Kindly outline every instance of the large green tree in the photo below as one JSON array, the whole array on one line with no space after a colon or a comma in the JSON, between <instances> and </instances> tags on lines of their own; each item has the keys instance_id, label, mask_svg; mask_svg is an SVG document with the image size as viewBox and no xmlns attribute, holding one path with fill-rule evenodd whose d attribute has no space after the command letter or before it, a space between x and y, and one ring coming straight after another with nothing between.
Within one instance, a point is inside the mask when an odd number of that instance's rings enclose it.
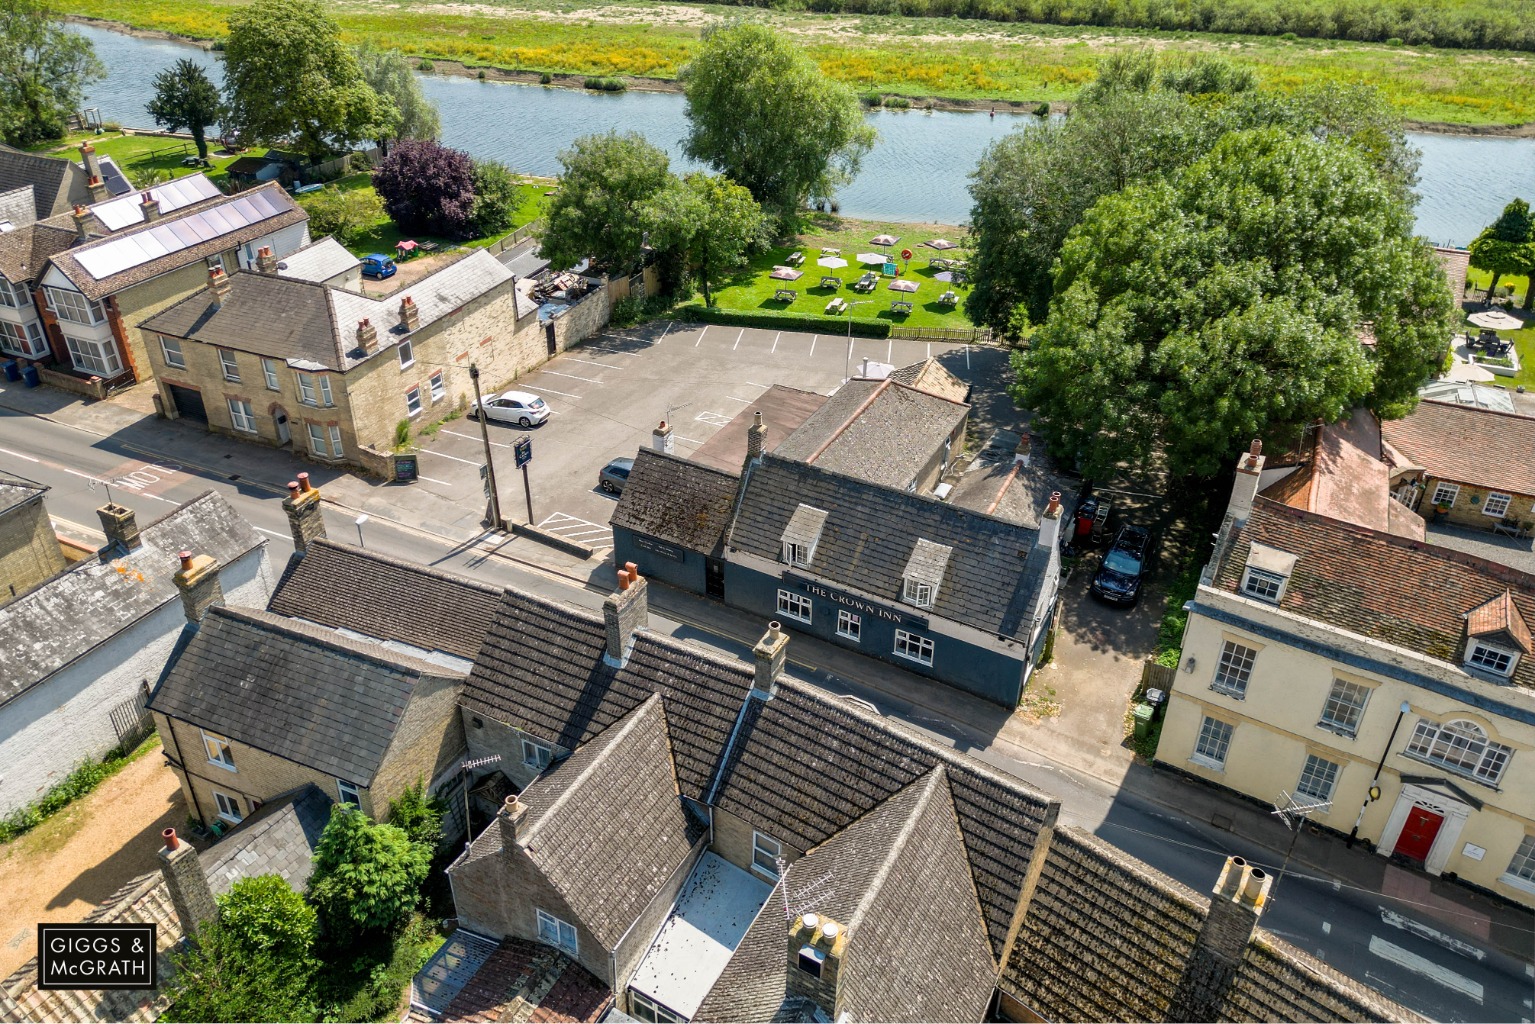
<instances>
[{"instance_id":1,"label":"large green tree","mask_svg":"<svg viewBox=\"0 0 1535 1024\"><path fill-rule=\"evenodd\" d=\"M231 10L225 53L225 84L228 125L250 139L271 142L292 136L298 150L314 161L379 134L379 98L365 80L354 52L340 42L339 29L319 0L255 0L249 5Z\"/></svg>"},{"instance_id":2,"label":"large green tree","mask_svg":"<svg viewBox=\"0 0 1535 1024\"><path fill-rule=\"evenodd\" d=\"M0 0L0 133L10 145L23 146L63 136L68 115L79 107L85 88L105 76L105 69L96 56L89 40L62 27L51 9L39 0Z\"/></svg>"},{"instance_id":3,"label":"large green tree","mask_svg":"<svg viewBox=\"0 0 1535 1024\"><path fill-rule=\"evenodd\" d=\"M1519 197L1507 204L1496 221L1483 230L1470 245L1470 266L1492 273L1487 295L1494 294L1502 277L1506 275L1528 275L1531 280L1523 307L1530 310L1535 292L1535 222L1528 203Z\"/></svg>"},{"instance_id":4,"label":"large green tree","mask_svg":"<svg viewBox=\"0 0 1535 1024\"><path fill-rule=\"evenodd\" d=\"M612 132L577 138L571 148L560 153L560 187L548 207L540 251L556 267L570 267L589 257L616 272L628 272L640 263L645 233L642 214L647 205L671 181L666 154L637 134Z\"/></svg>"},{"instance_id":5,"label":"large green tree","mask_svg":"<svg viewBox=\"0 0 1535 1024\"><path fill-rule=\"evenodd\" d=\"M752 246L765 240L766 220L759 204L745 188L720 175L694 173L673 181L650 203L644 218L651 227L652 244L678 259L683 269L699 278L706 305L713 305L710 284L728 270L742 265Z\"/></svg>"},{"instance_id":6,"label":"large green tree","mask_svg":"<svg viewBox=\"0 0 1535 1024\"><path fill-rule=\"evenodd\" d=\"M318 844L308 888L309 901L316 907L328 940L334 944L353 938L365 938L387 932L403 923L420 900L420 886L427 876L432 851L423 845L411 841L404 830L394 825L373 823L362 811L348 805L336 805Z\"/></svg>"},{"instance_id":7,"label":"large green tree","mask_svg":"<svg viewBox=\"0 0 1535 1024\"><path fill-rule=\"evenodd\" d=\"M205 130L217 122L223 107L219 90L200 65L188 58L182 58L154 78L155 97L146 105L146 110L157 124L171 131L187 130L192 136L200 157L205 160L209 157Z\"/></svg>"},{"instance_id":8,"label":"large green tree","mask_svg":"<svg viewBox=\"0 0 1535 1024\"><path fill-rule=\"evenodd\" d=\"M857 97L849 87L831 79L793 43L764 24L741 23L708 31L696 58L682 70L690 128L684 145L689 156L709 164L748 189L763 207L785 224L793 219L808 198L829 198L838 186L849 181L877 136L863 116Z\"/></svg>"},{"instance_id":9,"label":"large green tree","mask_svg":"<svg viewBox=\"0 0 1535 1024\"><path fill-rule=\"evenodd\" d=\"M356 57L364 79L378 97L379 106L376 118L374 140L386 156L389 143L396 139L438 141L441 133L439 112L435 104L425 97L411 63L400 51L392 49L383 50L367 45L356 48Z\"/></svg>"},{"instance_id":10,"label":"large green tree","mask_svg":"<svg viewBox=\"0 0 1535 1024\"><path fill-rule=\"evenodd\" d=\"M1412 237L1411 210L1365 156L1350 147L1269 128L1228 134L1204 157L1172 176L1131 186L1095 203L1062 245L1049 315L1019 357L1015 399L1039 412L1045 437L1060 455L1079 458L1088 476L1104 476L1122 461L1144 461L1160 446L1174 474L1213 475L1251 438L1321 417L1331 422L1362 401L1386 417L1404 415L1416 401L1416 389L1442 363L1448 339L1450 303L1442 272L1428 244ZM1361 347L1359 325L1373 324L1374 351Z\"/></svg>"}]
</instances>

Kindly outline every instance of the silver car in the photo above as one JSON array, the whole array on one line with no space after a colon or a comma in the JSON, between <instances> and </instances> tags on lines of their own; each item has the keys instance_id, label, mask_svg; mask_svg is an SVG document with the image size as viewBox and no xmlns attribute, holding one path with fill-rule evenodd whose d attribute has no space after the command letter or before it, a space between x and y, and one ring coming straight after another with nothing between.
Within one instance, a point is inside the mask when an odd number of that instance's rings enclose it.
<instances>
[{"instance_id":1,"label":"silver car","mask_svg":"<svg viewBox=\"0 0 1535 1024\"><path fill-rule=\"evenodd\" d=\"M540 424L549 418L552 411L542 398L529 393L517 391L507 391L484 400L484 414L489 420L516 424L525 428ZM481 410L478 403L471 403L469 415L473 419L479 419Z\"/></svg>"}]
</instances>

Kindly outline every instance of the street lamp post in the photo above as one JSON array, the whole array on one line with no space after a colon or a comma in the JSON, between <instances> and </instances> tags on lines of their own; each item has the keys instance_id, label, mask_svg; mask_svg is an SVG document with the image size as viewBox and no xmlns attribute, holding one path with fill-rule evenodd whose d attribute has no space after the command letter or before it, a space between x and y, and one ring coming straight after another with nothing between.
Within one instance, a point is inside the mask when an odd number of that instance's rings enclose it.
<instances>
[{"instance_id":1,"label":"street lamp post","mask_svg":"<svg viewBox=\"0 0 1535 1024\"><path fill-rule=\"evenodd\" d=\"M499 496L492 459L492 449L488 434L487 414L484 412L479 381L480 373L476 364L470 364L469 371L475 394L475 407L480 426L487 470L487 480L489 504L489 525L493 530L504 531L505 523L502 517L499 502Z\"/></svg>"},{"instance_id":2,"label":"street lamp post","mask_svg":"<svg viewBox=\"0 0 1535 1024\"><path fill-rule=\"evenodd\" d=\"M851 310L855 307L866 304L873 304L876 300L859 300L847 304L848 313L847 330L847 338L848 344L845 362L845 369L844 380L850 379L850 365L852 346L851 326L852 316Z\"/></svg>"},{"instance_id":3,"label":"street lamp post","mask_svg":"<svg viewBox=\"0 0 1535 1024\"><path fill-rule=\"evenodd\" d=\"M365 549L364 537L362 528L365 523L369 521L370 517L365 513L358 516L355 520L355 524L357 528L359 536L359 547Z\"/></svg>"},{"instance_id":4,"label":"street lamp post","mask_svg":"<svg viewBox=\"0 0 1535 1024\"><path fill-rule=\"evenodd\" d=\"M1399 707L1399 714L1380 758L1365 800L1347 839L1346 848L1351 848L1357 838L1365 812L1370 804L1381 798L1382 792L1379 782L1384 763L1392 747L1403 718L1411 709L1410 701L1402 701Z\"/></svg>"}]
</instances>

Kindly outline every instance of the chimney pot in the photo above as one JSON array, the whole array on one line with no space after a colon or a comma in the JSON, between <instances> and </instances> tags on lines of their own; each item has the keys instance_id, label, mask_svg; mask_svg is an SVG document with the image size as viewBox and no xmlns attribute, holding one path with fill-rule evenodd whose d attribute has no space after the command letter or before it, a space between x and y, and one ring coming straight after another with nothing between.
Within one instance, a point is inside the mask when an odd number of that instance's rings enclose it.
<instances>
[{"instance_id":1,"label":"chimney pot","mask_svg":"<svg viewBox=\"0 0 1535 1024\"><path fill-rule=\"evenodd\" d=\"M192 571L193 555L191 551L183 550L178 553L178 557L180 561L182 571Z\"/></svg>"},{"instance_id":2,"label":"chimney pot","mask_svg":"<svg viewBox=\"0 0 1535 1024\"><path fill-rule=\"evenodd\" d=\"M527 807L516 794L505 798L504 802L498 813L501 826L504 852L510 855L516 849L517 827L527 812Z\"/></svg>"},{"instance_id":3,"label":"chimney pot","mask_svg":"<svg viewBox=\"0 0 1535 1024\"><path fill-rule=\"evenodd\" d=\"M673 434L673 429L663 418L658 427L652 431L652 446L653 450L667 454L673 454L675 446Z\"/></svg>"},{"instance_id":4,"label":"chimney pot","mask_svg":"<svg viewBox=\"0 0 1535 1024\"><path fill-rule=\"evenodd\" d=\"M122 549L130 552L138 549L143 543L136 522L136 514L132 509L113 503L108 503L97 510L97 514L102 526L102 530L107 539L107 544L103 550L112 549Z\"/></svg>"},{"instance_id":5,"label":"chimney pot","mask_svg":"<svg viewBox=\"0 0 1535 1024\"><path fill-rule=\"evenodd\" d=\"M407 332L415 331L419 325L419 308L410 296L406 295L402 298L399 309L400 322Z\"/></svg>"},{"instance_id":6,"label":"chimney pot","mask_svg":"<svg viewBox=\"0 0 1535 1024\"><path fill-rule=\"evenodd\" d=\"M310 485L310 476L308 472L301 472L297 475L297 479L302 490L307 493L315 489Z\"/></svg>"},{"instance_id":7,"label":"chimney pot","mask_svg":"<svg viewBox=\"0 0 1535 1024\"><path fill-rule=\"evenodd\" d=\"M277 272L278 262L270 245L261 247L258 251L256 259L256 268L261 274L272 275Z\"/></svg>"},{"instance_id":8,"label":"chimney pot","mask_svg":"<svg viewBox=\"0 0 1535 1024\"><path fill-rule=\"evenodd\" d=\"M140 204L145 222L152 222L158 219L160 214L160 205L149 190L141 192L141 200Z\"/></svg>"},{"instance_id":9,"label":"chimney pot","mask_svg":"<svg viewBox=\"0 0 1535 1024\"><path fill-rule=\"evenodd\" d=\"M290 497L297 497L300 491L300 484L296 481L290 481L287 486L290 493Z\"/></svg>"},{"instance_id":10,"label":"chimney pot","mask_svg":"<svg viewBox=\"0 0 1535 1024\"><path fill-rule=\"evenodd\" d=\"M1053 491L1050 496L1045 515L1051 518L1058 518L1061 512L1061 492L1057 491Z\"/></svg>"},{"instance_id":11,"label":"chimney pot","mask_svg":"<svg viewBox=\"0 0 1535 1024\"><path fill-rule=\"evenodd\" d=\"M210 607L224 605L224 597L221 586L218 561L209 555L195 556L189 551L178 552L181 568L174 576L174 581L179 591L188 623L194 629L198 627Z\"/></svg>"},{"instance_id":12,"label":"chimney pot","mask_svg":"<svg viewBox=\"0 0 1535 1024\"><path fill-rule=\"evenodd\" d=\"M617 580L619 591L626 591L629 587L631 582L631 578L627 570L621 569L617 571Z\"/></svg>"},{"instance_id":13,"label":"chimney pot","mask_svg":"<svg viewBox=\"0 0 1535 1024\"><path fill-rule=\"evenodd\" d=\"M166 827L162 833L162 838L165 844L167 850L174 851L178 849L180 845L180 841L175 831L174 827Z\"/></svg>"},{"instance_id":14,"label":"chimney pot","mask_svg":"<svg viewBox=\"0 0 1535 1024\"><path fill-rule=\"evenodd\" d=\"M289 494L283 501L283 508L288 518L296 554L303 555L312 541L326 537L319 489L311 487L308 472L298 474L296 479L288 484Z\"/></svg>"},{"instance_id":15,"label":"chimney pot","mask_svg":"<svg viewBox=\"0 0 1535 1024\"><path fill-rule=\"evenodd\" d=\"M376 350L378 335L376 327L370 323L370 319L365 318L359 321L356 334L358 342L363 351L370 354Z\"/></svg>"}]
</instances>

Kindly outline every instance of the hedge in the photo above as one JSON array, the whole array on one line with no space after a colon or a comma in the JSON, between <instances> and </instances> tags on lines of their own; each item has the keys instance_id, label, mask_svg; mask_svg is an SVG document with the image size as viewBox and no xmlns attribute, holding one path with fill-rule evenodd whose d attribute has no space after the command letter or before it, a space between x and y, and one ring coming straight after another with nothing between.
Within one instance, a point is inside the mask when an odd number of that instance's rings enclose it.
<instances>
[{"instance_id":1,"label":"hedge","mask_svg":"<svg viewBox=\"0 0 1535 1024\"><path fill-rule=\"evenodd\" d=\"M685 321L779 330L808 331L812 333L845 334L851 325L851 333L860 337L889 338L892 324L888 321L872 318L853 318L788 312L730 309L689 304L678 308L677 318Z\"/></svg>"}]
</instances>

